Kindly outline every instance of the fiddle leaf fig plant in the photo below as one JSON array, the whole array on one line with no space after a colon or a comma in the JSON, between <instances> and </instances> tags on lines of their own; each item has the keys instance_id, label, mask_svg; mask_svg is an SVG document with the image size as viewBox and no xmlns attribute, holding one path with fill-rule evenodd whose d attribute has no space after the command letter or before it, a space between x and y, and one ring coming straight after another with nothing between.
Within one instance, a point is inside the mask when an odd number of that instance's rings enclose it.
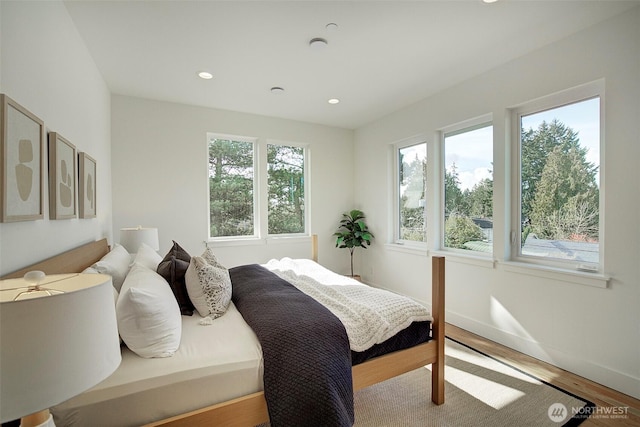
<instances>
[{"instance_id":1,"label":"fiddle leaf fig plant","mask_svg":"<svg viewBox=\"0 0 640 427\"><path fill-rule=\"evenodd\" d=\"M351 277L354 277L353 268L353 254L355 249L359 247L366 249L371 243L373 235L369 230L365 220L365 216L362 211L355 209L347 213L343 213L343 218L340 222L338 230L334 235L336 238L336 247L349 249L350 255Z\"/></svg>"}]
</instances>

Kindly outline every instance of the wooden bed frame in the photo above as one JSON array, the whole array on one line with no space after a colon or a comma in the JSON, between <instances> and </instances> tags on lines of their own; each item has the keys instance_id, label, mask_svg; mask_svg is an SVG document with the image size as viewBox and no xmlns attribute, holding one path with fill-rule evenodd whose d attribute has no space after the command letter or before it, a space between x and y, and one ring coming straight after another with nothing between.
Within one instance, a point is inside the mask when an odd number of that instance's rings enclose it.
<instances>
[{"instance_id":1,"label":"wooden bed frame","mask_svg":"<svg viewBox=\"0 0 640 427\"><path fill-rule=\"evenodd\" d=\"M431 399L437 405L444 404L444 341L445 335L444 304L444 295L445 261L444 257L432 257L432 340L414 347L375 358L353 367L353 387L355 391L419 368L428 364L432 364ZM167 426L175 427L184 426L194 427L215 425L236 426L254 426L269 421L267 406L263 392L258 392L149 424L146 427ZM4 279L21 277L29 270L40 270L48 274L80 272L104 256L110 250L105 238L81 246L2 277ZM317 239L314 235L312 239L313 245L312 258L317 261Z\"/></svg>"}]
</instances>

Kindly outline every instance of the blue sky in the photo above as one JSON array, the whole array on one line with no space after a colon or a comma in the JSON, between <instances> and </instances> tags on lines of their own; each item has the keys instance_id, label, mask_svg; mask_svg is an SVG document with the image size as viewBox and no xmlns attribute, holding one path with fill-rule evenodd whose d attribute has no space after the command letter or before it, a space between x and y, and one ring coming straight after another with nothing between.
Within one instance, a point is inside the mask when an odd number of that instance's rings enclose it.
<instances>
[{"instance_id":1,"label":"blue sky","mask_svg":"<svg viewBox=\"0 0 640 427\"><path fill-rule=\"evenodd\" d=\"M493 130L492 125L468 132L447 137L445 144L445 167L450 172L454 162L458 173L461 190L470 189L484 178L491 178L493 149ZM528 115L522 117L522 128L527 129L531 128L535 129L544 121L550 122L555 118L577 132L582 146L588 149L587 160L598 166L600 162L600 150L599 146L600 136L599 97L588 100Z\"/></svg>"},{"instance_id":2,"label":"blue sky","mask_svg":"<svg viewBox=\"0 0 640 427\"><path fill-rule=\"evenodd\" d=\"M522 118L522 127L526 129L531 128L536 129L542 121L550 122L555 118L574 130L577 131L581 146L588 148L587 160L596 165L600 165L600 151L599 147L600 135L600 98L593 98L591 99L571 104L558 108L529 115Z\"/></svg>"},{"instance_id":3,"label":"blue sky","mask_svg":"<svg viewBox=\"0 0 640 427\"><path fill-rule=\"evenodd\" d=\"M471 189L477 183L486 178L492 178L493 144L493 126L489 126L452 136L445 137L445 166L448 171L451 171L454 164L457 170L460 183L460 187L463 191L467 189Z\"/></svg>"}]
</instances>

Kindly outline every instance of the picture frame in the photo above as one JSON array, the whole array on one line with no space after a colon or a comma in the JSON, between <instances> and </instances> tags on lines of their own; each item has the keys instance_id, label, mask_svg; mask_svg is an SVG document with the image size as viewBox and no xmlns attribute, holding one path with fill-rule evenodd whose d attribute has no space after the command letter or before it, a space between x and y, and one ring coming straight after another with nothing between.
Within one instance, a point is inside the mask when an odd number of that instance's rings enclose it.
<instances>
[{"instance_id":1,"label":"picture frame","mask_svg":"<svg viewBox=\"0 0 640 427\"><path fill-rule=\"evenodd\" d=\"M44 122L32 113L5 94L0 95L0 222L12 222L44 219L44 197L45 133Z\"/></svg>"},{"instance_id":2,"label":"picture frame","mask_svg":"<svg viewBox=\"0 0 640 427\"><path fill-rule=\"evenodd\" d=\"M77 202L77 162L76 147L58 133L54 132L49 132L49 211L50 219L69 219L77 217L76 200Z\"/></svg>"},{"instance_id":3,"label":"picture frame","mask_svg":"<svg viewBox=\"0 0 640 427\"><path fill-rule=\"evenodd\" d=\"M84 152L78 152L78 173L79 179L78 192L79 218L96 218L96 177L97 165L96 160Z\"/></svg>"}]
</instances>

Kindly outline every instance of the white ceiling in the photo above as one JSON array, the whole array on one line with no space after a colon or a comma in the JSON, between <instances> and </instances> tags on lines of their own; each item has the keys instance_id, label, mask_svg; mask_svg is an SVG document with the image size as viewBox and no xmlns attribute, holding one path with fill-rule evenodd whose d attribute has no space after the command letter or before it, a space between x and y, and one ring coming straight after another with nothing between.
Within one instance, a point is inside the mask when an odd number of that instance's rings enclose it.
<instances>
[{"instance_id":1,"label":"white ceiling","mask_svg":"<svg viewBox=\"0 0 640 427\"><path fill-rule=\"evenodd\" d=\"M478 0L402 1L174 1L66 1L65 5L112 93L244 112L354 129L455 84L576 32L640 4L636 1L542 1L502 0L489 5ZM324 37L329 45L321 51L310 49L309 40L315 37ZM195 75L202 70L210 71L215 78L205 81ZM272 86L281 86L286 90L277 96L269 91ZM327 99L337 97L341 102L336 105L327 104ZM337 30L328 31L327 23L337 23Z\"/></svg>"}]
</instances>

